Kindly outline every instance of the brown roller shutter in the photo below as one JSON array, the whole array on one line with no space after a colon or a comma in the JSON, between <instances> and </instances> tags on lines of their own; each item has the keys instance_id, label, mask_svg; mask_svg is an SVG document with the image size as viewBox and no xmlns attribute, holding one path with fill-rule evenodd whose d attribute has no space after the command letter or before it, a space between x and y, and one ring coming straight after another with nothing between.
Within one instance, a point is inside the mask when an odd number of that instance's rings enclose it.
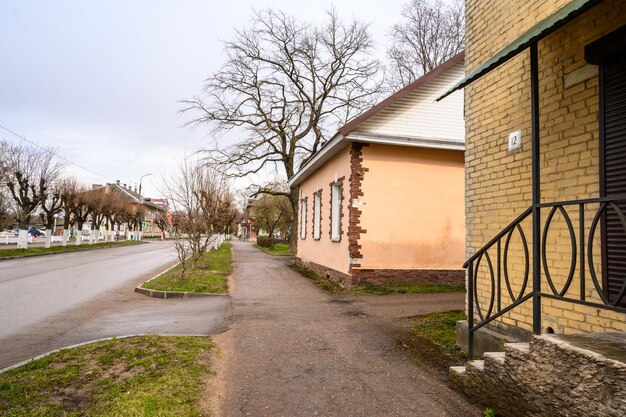
<instances>
[{"instance_id":1,"label":"brown roller shutter","mask_svg":"<svg viewBox=\"0 0 626 417\"><path fill-rule=\"evenodd\" d=\"M626 194L626 58L622 56L601 63L601 138L602 142L601 151L601 194L608 197ZM605 290L611 302L615 302L626 279L626 233L618 215L615 210L608 209L603 225L604 271ZM618 205L622 213L626 213L626 202L619 202ZM621 300L620 305L626 305L626 296Z\"/></svg>"}]
</instances>

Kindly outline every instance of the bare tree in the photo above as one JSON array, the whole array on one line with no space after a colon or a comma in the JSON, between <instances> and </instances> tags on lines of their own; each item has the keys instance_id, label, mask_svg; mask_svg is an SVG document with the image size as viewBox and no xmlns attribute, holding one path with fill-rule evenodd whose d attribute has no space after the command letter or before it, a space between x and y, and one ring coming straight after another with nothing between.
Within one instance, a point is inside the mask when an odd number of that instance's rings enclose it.
<instances>
[{"instance_id":1,"label":"bare tree","mask_svg":"<svg viewBox=\"0 0 626 417\"><path fill-rule=\"evenodd\" d=\"M246 29L236 31L234 39L225 43L226 63L206 80L203 95L183 102L185 106L182 112L194 112L193 124L209 123L217 137L234 129L240 134L241 140L231 146L222 147L217 139L213 148L209 150L209 162L223 165L232 175L243 176L260 172L267 168L277 170L283 178L290 179L298 169L314 155L338 127L374 103L381 84L378 78L379 63L371 56L372 42L367 25L355 20L346 25L333 10L328 13L328 19L320 26L315 26L274 10L257 11ZM290 199L295 219L298 195L295 189L277 192L260 186L258 191L281 195Z\"/></svg>"},{"instance_id":2,"label":"bare tree","mask_svg":"<svg viewBox=\"0 0 626 417\"><path fill-rule=\"evenodd\" d=\"M78 205L82 202L78 199L80 195L87 190L85 186L78 181L75 177L66 177L60 180L59 185L62 206L62 210L64 214L64 222L63 226L64 228L62 244L63 246L67 245L69 235L70 227L75 223L74 214L78 209Z\"/></svg>"},{"instance_id":3,"label":"bare tree","mask_svg":"<svg viewBox=\"0 0 626 417\"><path fill-rule=\"evenodd\" d=\"M91 214L89 203L89 196L87 189L76 196L74 208L72 214L74 220L75 226L76 245L82 244L83 236L83 231L84 225L88 220L88 219Z\"/></svg>"},{"instance_id":4,"label":"bare tree","mask_svg":"<svg viewBox=\"0 0 626 417\"><path fill-rule=\"evenodd\" d=\"M27 230L34 213L47 196L48 189L58 178L63 167L62 162L55 157L52 149L32 147L25 144L12 145L2 140L0 159L4 160L6 183L9 193L15 204L16 212L16 220L20 229L20 235L18 239L18 248L25 248L27 244Z\"/></svg>"},{"instance_id":5,"label":"bare tree","mask_svg":"<svg viewBox=\"0 0 626 417\"><path fill-rule=\"evenodd\" d=\"M0 184L0 231L13 225L14 220L14 211L12 207L12 200L7 191Z\"/></svg>"},{"instance_id":6,"label":"bare tree","mask_svg":"<svg viewBox=\"0 0 626 417\"><path fill-rule=\"evenodd\" d=\"M291 206L288 198L284 196L274 195L262 195L258 200L254 202L253 207L256 224L261 228L267 230L270 235L270 246L274 247L274 233L276 229L280 229L284 231L291 226L293 220Z\"/></svg>"},{"instance_id":7,"label":"bare tree","mask_svg":"<svg viewBox=\"0 0 626 417\"><path fill-rule=\"evenodd\" d=\"M184 272L186 268L186 259L189 252L193 266L214 241L216 233L220 233L224 226L232 222L233 215L231 209L233 202L225 176L221 173L198 161L187 158L178 164L177 173L173 176L163 179L165 186L164 192L171 203L176 213L174 224L174 235L179 258Z\"/></svg>"},{"instance_id":8,"label":"bare tree","mask_svg":"<svg viewBox=\"0 0 626 417\"><path fill-rule=\"evenodd\" d=\"M390 33L390 44L387 51L387 55L390 62L389 69L389 83L394 90L404 87L422 75L430 71L464 49L464 0L410 0L404 7L402 11L403 21L393 26Z\"/></svg>"},{"instance_id":9,"label":"bare tree","mask_svg":"<svg viewBox=\"0 0 626 417\"><path fill-rule=\"evenodd\" d=\"M40 217L44 226L46 227L45 238L45 247L50 247L52 237L54 230L55 221L62 209L63 204L61 196L61 190L59 181L57 180L47 191L41 203L41 210Z\"/></svg>"}]
</instances>

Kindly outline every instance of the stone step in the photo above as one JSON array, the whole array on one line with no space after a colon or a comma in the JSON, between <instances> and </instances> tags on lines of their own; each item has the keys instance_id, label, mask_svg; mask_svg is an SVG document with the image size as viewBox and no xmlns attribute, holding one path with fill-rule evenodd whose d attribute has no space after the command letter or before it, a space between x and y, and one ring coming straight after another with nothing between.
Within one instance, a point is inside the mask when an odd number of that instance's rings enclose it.
<instances>
[{"instance_id":1,"label":"stone step","mask_svg":"<svg viewBox=\"0 0 626 417\"><path fill-rule=\"evenodd\" d=\"M458 376L463 376L466 372L466 366L451 366L450 368L450 372L457 375Z\"/></svg>"},{"instance_id":2,"label":"stone step","mask_svg":"<svg viewBox=\"0 0 626 417\"><path fill-rule=\"evenodd\" d=\"M484 360L472 360L467 363L467 366L474 368L480 371L483 371L484 369Z\"/></svg>"},{"instance_id":3,"label":"stone step","mask_svg":"<svg viewBox=\"0 0 626 417\"><path fill-rule=\"evenodd\" d=\"M504 348L505 352L521 357L529 355L530 349L530 344L521 342L519 343L508 343L504 344Z\"/></svg>"},{"instance_id":4,"label":"stone step","mask_svg":"<svg viewBox=\"0 0 626 417\"><path fill-rule=\"evenodd\" d=\"M506 353L504 352L486 352L483 356L484 360L488 364L491 362L496 363L500 365L504 365L505 361Z\"/></svg>"}]
</instances>

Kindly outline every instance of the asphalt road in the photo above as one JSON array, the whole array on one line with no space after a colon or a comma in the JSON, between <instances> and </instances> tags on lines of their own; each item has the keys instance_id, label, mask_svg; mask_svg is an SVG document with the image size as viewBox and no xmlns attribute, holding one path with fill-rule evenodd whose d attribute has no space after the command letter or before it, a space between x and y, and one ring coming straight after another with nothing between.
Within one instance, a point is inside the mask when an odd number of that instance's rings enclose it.
<instances>
[{"instance_id":1,"label":"asphalt road","mask_svg":"<svg viewBox=\"0 0 626 417\"><path fill-rule=\"evenodd\" d=\"M176 263L176 253L171 242L151 242L143 245L102 249L56 255L0 261L0 369L54 349L99 338L146 333L175 334L210 334L224 328L224 314L228 305L228 297L159 300L134 293L134 287Z\"/></svg>"}]
</instances>

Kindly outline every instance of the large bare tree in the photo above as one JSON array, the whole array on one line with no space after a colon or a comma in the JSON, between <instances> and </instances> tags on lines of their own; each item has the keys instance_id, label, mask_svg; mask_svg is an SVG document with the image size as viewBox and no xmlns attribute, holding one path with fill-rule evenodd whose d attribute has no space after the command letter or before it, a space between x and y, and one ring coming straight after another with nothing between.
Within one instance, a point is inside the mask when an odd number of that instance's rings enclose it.
<instances>
[{"instance_id":1,"label":"large bare tree","mask_svg":"<svg viewBox=\"0 0 626 417\"><path fill-rule=\"evenodd\" d=\"M404 87L422 75L430 71L464 49L464 0L411 0L403 8L402 13L403 21L392 26L387 54L389 61L389 84L395 90Z\"/></svg>"},{"instance_id":2,"label":"large bare tree","mask_svg":"<svg viewBox=\"0 0 626 417\"><path fill-rule=\"evenodd\" d=\"M226 167L232 175L243 176L273 168L282 177L288 179L319 150L336 128L373 104L380 87L378 75L379 63L371 55L373 45L367 25L356 20L345 24L334 11L328 12L326 21L318 26L296 19L279 10L254 11L254 16L245 29L237 30L233 39L225 43L226 60L222 67L207 79L202 95L186 101L183 111L193 113L192 124L209 124L218 139L209 152L209 161ZM276 192L261 186L259 191L287 196L290 200L294 218L297 214L297 190ZM239 139L228 147L220 143L223 134L230 131L237 134Z\"/></svg>"}]
</instances>

